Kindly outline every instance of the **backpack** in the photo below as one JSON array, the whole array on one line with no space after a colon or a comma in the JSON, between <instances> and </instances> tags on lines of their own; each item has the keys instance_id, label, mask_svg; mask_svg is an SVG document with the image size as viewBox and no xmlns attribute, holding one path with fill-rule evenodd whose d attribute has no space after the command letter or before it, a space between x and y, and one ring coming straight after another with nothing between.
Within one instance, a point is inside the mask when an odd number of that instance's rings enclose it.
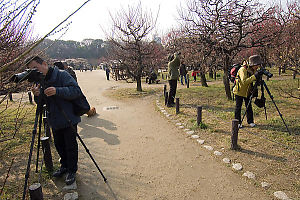
<instances>
[{"instance_id":1,"label":"backpack","mask_svg":"<svg viewBox=\"0 0 300 200\"><path fill-rule=\"evenodd\" d=\"M235 64L233 65L229 68L228 79L233 83L235 83L236 78L238 71L242 66L239 64Z\"/></svg>"},{"instance_id":2,"label":"backpack","mask_svg":"<svg viewBox=\"0 0 300 200\"><path fill-rule=\"evenodd\" d=\"M71 100L71 101L73 105L74 114L78 116L81 116L86 113L90 110L90 106L84 94L83 95L82 91L80 97L76 98L77 99Z\"/></svg>"}]
</instances>

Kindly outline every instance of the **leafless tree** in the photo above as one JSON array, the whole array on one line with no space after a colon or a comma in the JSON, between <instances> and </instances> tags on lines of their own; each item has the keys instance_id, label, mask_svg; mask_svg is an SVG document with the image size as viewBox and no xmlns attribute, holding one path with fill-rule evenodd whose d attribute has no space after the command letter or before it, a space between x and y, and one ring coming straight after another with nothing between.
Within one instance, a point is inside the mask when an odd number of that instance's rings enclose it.
<instances>
[{"instance_id":1,"label":"leafless tree","mask_svg":"<svg viewBox=\"0 0 300 200\"><path fill-rule=\"evenodd\" d=\"M111 35L107 38L109 39L111 45L110 54L114 60L117 60L126 70L129 76L132 76L137 83L137 91L142 91L141 78L144 71L154 66L152 65L153 59L159 58L160 56L156 57L157 55L158 46L155 42L151 42L150 35L154 28L156 23L156 19L157 18L153 19L151 11L147 11L143 10L141 2L136 6L128 6L127 11L123 8L118 12L114 15L111 14L111 18L113 22L112 26L113 26Z\"/></svg>"},{"instance_id":2,"label":"leafless tree","mask_svg":"<svg viewBox=\"0 0 300 200\"><path fill-rule=\"evenodd\" d=\"M232 63L233 59L242 49L262 46L271 41L275 35L274 30L268 33L260 34L260 32L264 26L272 20L272 9L270 8L265 10L254 0L230 0L226 1L218 0L188 0L186 4L186 8L182 8L179 13L181 18L183 27L186 33L193 37L199 38L199 43L204 43L208 48L212 48L216 55L222 56L224 74L223 81L225 88L226 96L231 100L231 95L229 81L227 78L228 68Z\"/></svg>"}]
</instances>

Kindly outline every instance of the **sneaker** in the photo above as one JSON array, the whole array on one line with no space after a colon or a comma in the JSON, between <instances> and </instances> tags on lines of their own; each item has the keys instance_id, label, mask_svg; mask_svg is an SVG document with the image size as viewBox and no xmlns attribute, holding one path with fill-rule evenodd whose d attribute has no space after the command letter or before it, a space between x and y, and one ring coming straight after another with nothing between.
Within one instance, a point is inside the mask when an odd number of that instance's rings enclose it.
<instances>
[{"instance_id":1,"label":"sneaker","mask_svg":"<svg viewBox=\"0 0 300 200\"><path fill-rule=\"evenodd\" d=\"M242 124L238 124L238 128L243 128Z\"/></svg>"},{"instance_id":2,"label":"sneaker","mask_svg":"<svg viewBox=\"0 0 300 200\"><path fill-rule=\"evenodd\" d=\"M71 173L68 173L67 177L66 175L65 183L68 185L70 185L74 183L76 179L76 173L69 172Z\"/></svg>"},{"instance_id":3,"label":"sneaker","mask_svg":"<svg viewBox=\"0 0 300 200\"><path fill-rule=\"evenodd\" d=\"M256 126L256 125L257 124L253 123L248 124L251 126L249 127L253 127L252 128Z\"/></svg>"},{"instance_id":4,"label":"sneaker","mask_svg":"<svg viewBox=\"0 0 300 200\"><path fill-rule=\"evenodd\" d=\"M67 171L67 169L63 167L60 168L56 171L53 173L53 177L62 177Z\"/></svg>"}]
</instances>

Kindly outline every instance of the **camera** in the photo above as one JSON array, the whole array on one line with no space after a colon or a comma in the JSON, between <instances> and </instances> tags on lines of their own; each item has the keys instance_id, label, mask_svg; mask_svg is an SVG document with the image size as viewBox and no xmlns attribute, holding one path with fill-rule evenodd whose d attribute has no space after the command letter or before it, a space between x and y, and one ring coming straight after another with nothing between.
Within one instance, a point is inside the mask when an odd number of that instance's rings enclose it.
<instances>
[{"instance_id":1,"label":"camera","mask_svg":"<svg viewBox=\"0 0 300 200\"><path fill-rule=\"evenodd\" d=\"M269 78L270 78L274 75L268 71L263 67L259 70L261 75L262 74L263 74Z\"/></svg>"},{"instance_id":2,"label":"camera","mask_svg":"<svg viewBox=\"0 0 300 200\"><path fill-rule=\"evenodd\" d=\"M27 80L30 82L34 82L39 83L44 79L44 75L36 69L26 69L25 71L14 75L10 78L10 82L20 83L21 82Z\"/></svg>"}]
</instances>

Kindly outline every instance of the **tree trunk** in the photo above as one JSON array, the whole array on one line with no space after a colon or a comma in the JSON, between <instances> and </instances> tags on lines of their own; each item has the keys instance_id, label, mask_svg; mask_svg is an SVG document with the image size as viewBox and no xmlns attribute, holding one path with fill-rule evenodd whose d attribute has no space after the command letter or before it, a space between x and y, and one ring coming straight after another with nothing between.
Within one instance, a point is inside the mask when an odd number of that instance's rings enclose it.
<instances>
[{"instance_id":1,"label":"tree trunk","mask_svg":"<svg viewBox=\"0 0 300 200\"><path fill-rule=\"evenodd\" d=\"M209 76L212 80L213 78L213 74L214 76L213 71L211 68L209 71Z\"/></svg>"},{"instance_id":2,"label":"tree trunk","mask_svg":"<svg viewBox=\"0 0 300 200\"><path fill-rule=\"evenodd\" d=\"M140 76L138 77L136 77L137 85L137 91L142 92L141 78Z\"/></svg>"},{"instance_id":3,"label":"tree trunk","mask_svg":"<svg viewBox=\"0 0 300 200\"><path fill-rule=\"evenodd\" d=\"M232 100L230 85L229 80L227 77L228 77L228 66L230 65L229 60L229 56L226 56L225 61L224 59L224 64L223 68L224 72L223 78L223 82L225 89L226 95L229 100Z\"/></svg>"},{"instance_id":4,"label":"tree trunk","mask_svg":"<svg viewBox=\"0 0 300 200\"><path fill-rule=\"evenodd\" d=\"M201 72L200 71L201 85L204 87L208 87L205 75L205 73Z\"/></svg>"}]
</instances>

